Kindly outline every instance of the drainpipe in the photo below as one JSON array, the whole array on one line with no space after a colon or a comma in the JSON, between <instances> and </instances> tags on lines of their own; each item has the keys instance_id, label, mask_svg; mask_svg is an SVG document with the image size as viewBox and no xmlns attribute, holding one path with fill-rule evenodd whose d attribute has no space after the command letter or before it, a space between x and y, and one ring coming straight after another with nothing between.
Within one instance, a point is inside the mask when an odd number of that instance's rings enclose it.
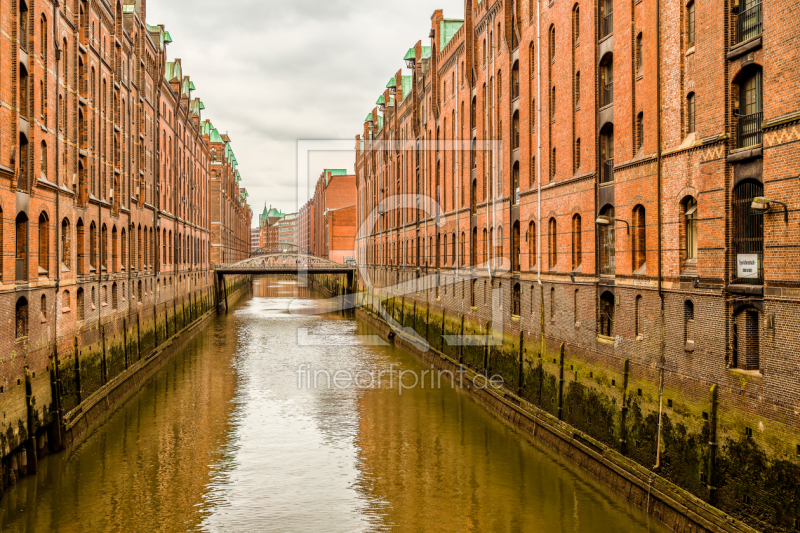
<instances>
[{"instance_id":1,"label":"drainpipe","mask_svg":"<svg viewBox=\"0 0 800 533\"><path fill-rule=\"evenodd\" d=\"M662 422L663 414L663 394L665 371L664 347L665 311L663 285L662 239L663 233L662 219L663 215L662 210L662 118L661 59L660 0L657 0L656 5L657 85L657 176L658 230L658 292L660 307L660 323L659 344L660 360L659 409L656 458L655 471L660 468Z\"/></svg>"},{"instance_id":2,"label":"drainpipe","mask_svg":"<svg viewBox=\"0 0 800 533\"><path fill-rule=\"evenodd\" d=\"M537 107L536 114L537 126L536 130L537 134L537 166L536 170L537 174L537 215L538 219L537 230L537 280L540 290L540 314L541 318L540 353L543 357L545 347L544 334L544 309L543 286L541 280L541 270L542 260L541 256L542 230L541 201L541 47L540 24L540 3L537 3L536 35L537 41L537 55L536 59L537 65Z\"/></svg>"}]
</instances>

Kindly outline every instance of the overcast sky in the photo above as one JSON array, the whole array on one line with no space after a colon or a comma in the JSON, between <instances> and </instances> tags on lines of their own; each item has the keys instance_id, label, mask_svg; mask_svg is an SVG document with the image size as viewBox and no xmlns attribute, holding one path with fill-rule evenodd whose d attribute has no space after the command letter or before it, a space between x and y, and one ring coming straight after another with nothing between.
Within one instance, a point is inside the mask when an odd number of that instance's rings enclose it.
<instances>
[{"instance_id":1,"label":"overcast sky","mask_svg":"<svg viewBox=\"0 0 800 533\"><path fill-rule=\"evenodd\" d=\"M210 119L220 131L229 133L256 222L265 203L287 212L297 211L297 141L312 139L353 140L362 130L364 117L371 111L389 79L404 65L403 56L419 39L429 45L430 18L435 9L443 9L445 18L463 18L463 0L407 0L400 2L365 0L149 0L147 17L149 25L164 24L174 40L168 47L168 59L181 58L184 75L190 76L196 87L193 95L204 100L203 119ZM324 168L346 168L352 172L355 155L351 152L315 153L308 162L313 183Z\"/></svg>"}]
</instances>

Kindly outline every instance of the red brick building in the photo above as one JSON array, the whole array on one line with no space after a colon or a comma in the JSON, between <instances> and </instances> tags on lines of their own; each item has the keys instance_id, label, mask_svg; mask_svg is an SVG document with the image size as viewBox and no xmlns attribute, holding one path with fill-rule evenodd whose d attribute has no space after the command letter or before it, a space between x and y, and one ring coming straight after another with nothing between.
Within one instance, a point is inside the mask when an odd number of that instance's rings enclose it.
<instances>
[{"instance_id":1,"label":"red brick building","mask_svg":"<svg viewBox=\"0 0 800 533\"><path fill-rule=\"evenodd\" d=\"M766 474L745 479L730 469L724 485L706 464L707 444L681 455L676 426L701 440L711 410L710 387L719 387L719 444L727 462L743 447L766 453L764 472L790 471L794 483L800 482L799 339L794 333L800 308L797 225L800 221L800 71L796 69L800 31L785 22L798 14L795 1L667 2L620 0L552 2L466 0L464 18L448 19L438 10L431 17L430 44L416 43L405 56L406 70L387 64L389 81L355 141L359 224L375 214L372 229L357 242L358 260L380 286L426 278L406 299L426 301L480 325L493 318L489 294L496 293L509 339L519 332L552 348L564 341L575 372L566 383L598 392L610 402L635 404L642 417L636 453L647 469L662 460L688 465L682 473L659 471L693 493L760 528L773 521L788 529L800 519L800 511L782 512L780 497L770 495ZM409 208L397 198L412 194L437 201L436 209ZM620 391L625 364L637 386ZM539 360L543 373L558 373L544 356ZM629 429L611 428L617 446ZM673 429L662 429L665 416Z\"/></svg>"},{"instance_id":2,"label":"red brick building","mask_svg":"<svg viewBox=\"0 0 800 533\"><path fill-rule=\"evenodd\" d=\"M27 437L42 437L58 403L51 396L50 369L58 371L64 387L62 414L67 412L127 367L135 330L137 354L144 355L187 319L186 309L205 309L213 301L211 263L248 257L251 216L229 141L221 138L211 124L200 117L204 107L179 59L168 61L169 33L161 26L147 25L145 0L114 2L16 0L0 4L0 227L0 298L6 335L0 337L0 403L5 413L0 450L3 461ZM23 381L29 378L37 411L31 412ZM84 379L75 380L80 361Z\"/></svg>"},{"instance_id":3,"label":"red brick building","mask_svg":"<svg viewBox=\"0 0 800 533\"><path fill-rule=\"evenodd\" d=\"M356 190L355 176L347 174L345 169L325 169L317 181L313 195L301 209L299 214L300 222L300 246L313 255L341 263L347 260L353 260L355 255L354 248L355 236L357 231Z\"/></svg>"}]
</instances>

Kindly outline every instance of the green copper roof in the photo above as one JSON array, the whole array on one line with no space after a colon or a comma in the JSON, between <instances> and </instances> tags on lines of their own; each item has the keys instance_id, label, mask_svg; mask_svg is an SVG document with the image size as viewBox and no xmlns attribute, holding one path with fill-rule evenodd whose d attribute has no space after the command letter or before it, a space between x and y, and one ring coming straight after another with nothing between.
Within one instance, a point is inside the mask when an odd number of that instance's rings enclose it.
<instances>
[{"instance_id":1,"label":"green copper roof","mask_svg":"<svg viewBox=\"0 0 800 533\"><path fill-rule=\"evenodd\" d=\"M392 77L389 81L386 86L386 88L392 88L396 87L396 81L395 77Z\"/></svg>"},{"instance_id":2,"label":"green copper roof","mask_svg":"<svg viewBox=\"0 0 800 533\"><path fill-rule=\"evenodd\" d=\"M403 99L407 98L411 93L413 80L412 76L402 76Z\"/></svg>"},{"instance_id":3,"label":"green copper roof","mask_svg":"<svg viewBox=\"0 0 800 533\"><path fill-rule=\"evenodd\" d=\"M193 82L190 81L190 87L189 85L190 90L195 90L196 88Z\"/></svg>"},{"instance_id":4,"label":"green copper roof","mask_svg":"<svg viewBox=\"0 0 800 533\"><path fill-rule=\"evenodd\" d=\"M169 32L167 31L165 31L164 40L165 43L169 43L173 42Z\"/></svg>"},{"instance_id":5,"label":"green copper roof","mask_svg":"<svg viewBox=\"0 0 800 533\"><path fill-rule=\"evenodd\" d=\"M365 119L365 122L369 122L373 120L372 113L369 113Z\"/></svg>"},{"instance_id":6,"label":"green copper roof","mask_svg":"<svg viewBox=\"0 0 800 533\"><path fill-rule=\"evenodd\" d=\"M325 173L330 173L331 176L342 176L347 175L347 173L346 169L325 169Z\"/></svg>"},{"instance_id":7,"label":"green copper roof","mask_svg":"<svg viewBox=\"0 0 800 533\"><path fill-rule=\"evenodd\" d=\"M182 95L186 95L188 97L190 94L190 83L188 77L185 77L181 85L181 93Z\"/></svg>"},{"instance_id":8,"label":"green copper roof","mask_svg":"<svg viewBox=\"0 0 800 533\"><path fill-rule=\"evenodd\" d=\"M376 105L381 105L385 104L385 102L384 95L380 95L380 96L376 102Z\"/></svg>"},{"instance_id":9,"label":"green copper roof","mask_svg":"<svg viewBox=\"0 0 800 533\"><path fill-rule=\"evenodd\" d=\"M424 46L422 47L422 51L421 58L423 59L430 58L431 56L431 47L429 46Z\"/></svg>"},{"instance_id":10,"label":"green copper roof","mask_svg":"<svg viewBox=\"0 0 800 533\"><path fill-rule=\"evenodd\" d=\"M176 61L170 62L165 63L165 77L166 81L170 81L176 78L181 79L182 77L182 70L180 61Z\"/></svg>"},{"instance_id":11,"label":"green copper roof","mask_svg":"<svg viewBox=\"0 0 800 533\"><path fill-rule=\"evenodd\" d=\"M463 24L464 20L454 19L443 19L440 24L440 49L444 49Z\"/></svg>"},{"instance_id":12,"label":"green copper roof","mask_svg":"<svg viewBox=\"0 0 800 533\"><path fill-rule=\"evenodd\" d=\"M410 48L404 57L404 60L414 59L416 58L415 54L415 50L413 46L412 48Z\"/></svg>"},{"instance_id":13,"label":"green copper roof","mask_svg":"<svg viewBox=\"0 0 800 533\"><path fill-rule=\"evenodd\" d=\"M217 129L212 127L209 133L209 138L210 136L209 142L214 143L220 143L224 142L221 137Z\"/></svg>"}]
</instances>

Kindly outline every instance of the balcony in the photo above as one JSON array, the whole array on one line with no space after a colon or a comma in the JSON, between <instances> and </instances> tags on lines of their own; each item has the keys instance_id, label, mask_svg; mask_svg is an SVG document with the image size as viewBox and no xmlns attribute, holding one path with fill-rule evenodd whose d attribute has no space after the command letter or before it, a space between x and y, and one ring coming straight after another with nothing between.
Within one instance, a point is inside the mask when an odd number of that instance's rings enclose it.
<instances>
[{"instance_id":1,"label":"balcony","mask_svg":"<svg viewBox=\"0 0 800 533\"><path fill-rule=\"evenodd\" d=\"M613 82L608 83L603 85L601 104L601 107L604 107L613 104Z\"/></svg>"},{"instance_id":2,"label":"balcony","mask_svg":"<svg viewBox=\"0 0 800 533\"><path fill-rule=\"evenodd\" d=\"M756 5L743 11L737 15L736 28L736 43L740 43L748 40L762 33L763 26L762 9L762 3L760 2Z\"/></svg>"},{"instance_id":3,"label":"balcony","mask_svg":"<svg viewBox=\"0 0 800 533\"><path fill-rule=\"evenodd\" d=\"M763 112L758 112L747 115L741 115L738 117L737 136L737 148L746 148L758 145L762 143L762 128Z\"/></svg>"},{"instance_id":4,"label":"balcony","mask_svg":"<svg viewBox=\"0 0 800 533\"><path fill-rule=\"evenodd\" d=\"M613 11L604 16L601 16L600 25L600 40L612 34L613 32Z\"/></svg>"}]
</instances>

